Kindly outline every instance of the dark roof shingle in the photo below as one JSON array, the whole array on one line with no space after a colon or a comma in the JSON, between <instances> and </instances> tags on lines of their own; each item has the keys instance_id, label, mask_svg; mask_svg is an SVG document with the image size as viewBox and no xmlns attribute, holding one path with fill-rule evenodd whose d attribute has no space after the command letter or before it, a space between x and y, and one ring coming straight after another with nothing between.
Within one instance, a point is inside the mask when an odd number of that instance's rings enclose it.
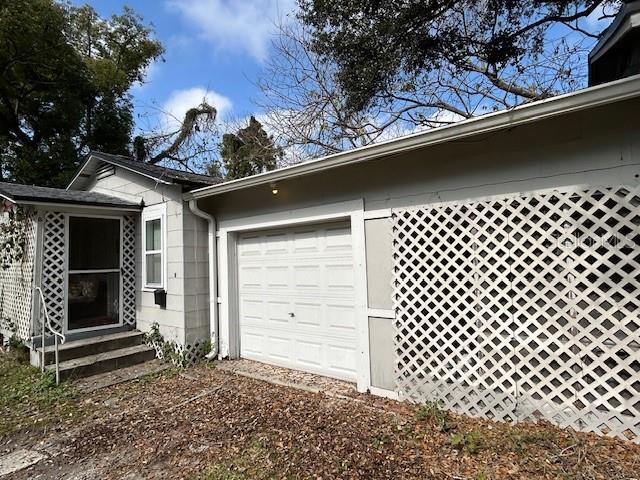
<instances>
[{"instance_id":1,"label":"dark roof shingle","mask_svg":"<svg viewBox=\"0 0 640 480\"><path fill-rule=\"evenodd\" d=\"M141 208L141 204L97 192L69 190L20 184L0 182L0 195L1 195L17 203L24 202L36 202L57 203L100 206L119 208Z\"/></svg>"},{"instance_id":2,"label":"dark roof shingle","mask_svg":"<svg viewBox=\"0 0 640 480\"><path fill-rule=\"evenodd\" d=\"M184 171L156 165L140 162L126 156L109 154L92 150L88 156L97 158L105 162L121 166L145 175L150 176L157 180L165 180L174 183L180 183L195 188L217 184L222 182L220 178Z\"/></svg>"}]
</instances>

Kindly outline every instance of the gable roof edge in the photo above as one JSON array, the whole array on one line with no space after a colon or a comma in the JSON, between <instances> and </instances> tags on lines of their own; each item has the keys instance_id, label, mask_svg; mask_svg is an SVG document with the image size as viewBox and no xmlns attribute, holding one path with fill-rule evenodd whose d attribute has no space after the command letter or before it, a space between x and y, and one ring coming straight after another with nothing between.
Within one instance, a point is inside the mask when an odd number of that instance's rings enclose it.
<instances>
[{"instance_id":1,"label":"gable roof edge","mask_svg":"<svg viewBox=\"0 0 640 480\"><path fill-rule=\"evenodd\" d=\"M111 161L109 159L97 156L94 152L90 152L86 155L85 159L72 179L69 183L66 188L68 190L72 189L72 186L74 183L82 173L89 162L92 159L105 162L116 167L119 167L136 174L150 179L163 184L169 185L173 183L136 170L128 167L119 163Z\"/></svg>"}]
</instances>

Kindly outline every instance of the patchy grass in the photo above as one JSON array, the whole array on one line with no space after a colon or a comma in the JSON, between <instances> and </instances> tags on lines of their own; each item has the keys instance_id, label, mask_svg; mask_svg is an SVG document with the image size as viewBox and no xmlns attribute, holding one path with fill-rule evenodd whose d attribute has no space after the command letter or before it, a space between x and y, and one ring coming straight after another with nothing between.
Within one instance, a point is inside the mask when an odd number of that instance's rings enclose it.
<instances>
[{"instance_id":1,"label":"patchy grass","mask_svg":"<svg viewBox=\"0 0 640 480\"><path fill-rule=\"evenodd\" d=\"M24 359L12 354L0 353L0 438L22 430L43 427L53 422L66 421L79 417L80 411L74 399L74 393L71 387L66 384L56 385L54 376L47 373L43 374L37 369L28 364Z\"/></svg>"},{"instance_id":2,"label":"patchy grass","mask_svg":"<svg viewBox=\"0 0 640 480\"><path fill-rule=\"evenodd\" d=\"M215 464L193 477L193 480L265 480L275 478L282 478L282 476L277 474L268 467L270 454L270 440L265 436L256 436L249 444L248 448L229 462Z\"/></svg>"}]
</instances>

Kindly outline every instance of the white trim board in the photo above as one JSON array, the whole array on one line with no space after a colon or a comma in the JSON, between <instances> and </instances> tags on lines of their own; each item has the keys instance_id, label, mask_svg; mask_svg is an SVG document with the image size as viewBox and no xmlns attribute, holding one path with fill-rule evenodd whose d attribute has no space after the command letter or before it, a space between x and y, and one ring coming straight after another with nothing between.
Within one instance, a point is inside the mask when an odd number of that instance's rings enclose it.
<instances>
[{"instance_id":1,"label":"white trim board","mask_svg":"<svg viewBox=\"0 0 640 480\"><path fill-rule=\"evenodd\" d=\"M238 233L244 232L308 224L312 224L341 219L349 219L351 226L351 237L354 260L356 315L357 320L356 335L356 343L358 351L356 380L358 391L366 392L370 386L369 326L367 306L367 287L363 200L357 200L254 216L220 222L219 260L220 306L220 357L238 358L240 352L239 343L240 339L238 311L237 261L236 253Z\"/></svg>"},{"instance_id":2,"label":"white trim board","mask_svg":"<svg viewBox=\"0 0 640 480\"><path fill-rule=\"evenodd\" d=\"M391 217L392 213L392 208L385 208L383 209L369 210L364 212L364 219L367 220L379 219L383 218L387 218Z\"/></svg>"},{"instance_id":3,"label":"white trim board","mask_svg":"<svg viewBox=\"0 0 640 480\"><path fill-rule=\"evenodd\" d=\"M392 390L385 389L377 387L371 386L369 392L373 395L388 398L393 400L400 401L401 400L400 395L396 392Z\"/></svg>"},{"instance_id":4,"label":"white trim board","mask_svg":"<svg viewBox=\"0 0 640 480\"><path fill-rule=\"evenodd\" d=\"M369 308L367 309L368 315L369 317L380 318L395 319L395 311L392 309L381 309Z\"/></svg>"}]
</instances>

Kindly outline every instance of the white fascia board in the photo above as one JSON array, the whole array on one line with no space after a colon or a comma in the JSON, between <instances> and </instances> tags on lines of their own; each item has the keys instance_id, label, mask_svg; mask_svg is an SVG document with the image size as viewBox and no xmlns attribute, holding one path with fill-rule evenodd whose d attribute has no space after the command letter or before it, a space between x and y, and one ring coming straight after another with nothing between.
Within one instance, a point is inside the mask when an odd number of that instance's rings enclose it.
<instances>
[{"instance_id":1,"label":"white fascia board","mask_svg":"<svg viewBox=\"0 0 640 480\"><path fill-rule=\"evenodd\" d=\"M142 206L138 207L130 206L102 205L90 205L81 203L53 202L43 201L21 200L16 203L23 205L29 205L50 207L62 210L69 209L88 209L121 211L132 212L141 212Z\"/></svg>"},{"instance_id":2,"label":"white fascia board","mask_svg":"<svg viewBox=\"0 0 640 480\"><path fill-rule=\"evenodd\" d=\"M426 147L535 122L640 96L640 74L624 79L535 102L518 106L509 110L492 113L453 124L379 143L357 148L298 164L244 178L194 190L183 195L185 200L190 200L213 196L245 188L267 184L322 171L341 166L358 163Z\"/></svg>"}]
</instances>

